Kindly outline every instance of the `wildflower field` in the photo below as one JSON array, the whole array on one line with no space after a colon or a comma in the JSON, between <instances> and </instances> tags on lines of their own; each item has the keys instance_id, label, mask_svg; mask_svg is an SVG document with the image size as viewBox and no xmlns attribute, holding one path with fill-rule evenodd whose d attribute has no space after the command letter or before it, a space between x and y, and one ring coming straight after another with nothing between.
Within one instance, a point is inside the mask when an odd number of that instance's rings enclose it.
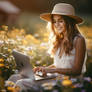
<instances>
[{"instance_id":1,"label":"wildflower field","mask_svg":"<svg viewBox=\"0 0 92 92\"><path fill-rule=\"evenodd\" d=\"M48 51L49 46L48 45L48 37L49 33L45 31L45 32L42 31L42 33L36 33L34 35L26 33L26 30L17 28L8 29L8 26L4 26L0 27L0 92L18 92L18 88L14 89L13 87L7 87L5 86L5 82L12 74L16 73L17 69L16 68L16 63L11 51L16 50L23 53L24 54L29 56L30 58L30 63L34 66L32 67L41 66L47 66L53 63L53 58L51 58L47 51ZM87 71L81 79L77 78L71 78L67 76L62 78L62 81L59 77L55 79L53 83L45 83L41 85L36 85L36 84L30 88L31 89L25 92L90 92L91 92L92 88L92 74L91 70L92 64L92 31L91 33L92 27L90 26L82 26L81 28L80 26L81 33L85 36L87 45L88 55L87 67L88 69ZM44 30L40 28L40 32L42 30ZM10 83L10 85L15 85L11 83ZM24 92L26 91L22 91Z\"/></svg>"}]
</instances>

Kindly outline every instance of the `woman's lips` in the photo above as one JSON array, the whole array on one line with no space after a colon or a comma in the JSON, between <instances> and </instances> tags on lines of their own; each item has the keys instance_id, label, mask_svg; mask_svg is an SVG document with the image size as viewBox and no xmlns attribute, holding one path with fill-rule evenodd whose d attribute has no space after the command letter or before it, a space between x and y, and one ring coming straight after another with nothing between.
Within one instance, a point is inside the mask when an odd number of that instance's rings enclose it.
<instances>
[{"instance_id":1,"label":"woman's lips","mask_svg":"<svg viewBox=\"0 0 92 92\"><path fill-rule=\"evenodd\" d=\"M62 28L57 28L57 30L60 34L62 32Z\"/></svg>"},{"instance_id":2,"label":"woman's lips","mask_svg":"<svg viewBox=\"0 0 92 92\"><path fill-rule=\"evenodd\" d=\"M58 27L55 29L59 30L62 30L62 27Z\"/></svg>"}]
</instances>

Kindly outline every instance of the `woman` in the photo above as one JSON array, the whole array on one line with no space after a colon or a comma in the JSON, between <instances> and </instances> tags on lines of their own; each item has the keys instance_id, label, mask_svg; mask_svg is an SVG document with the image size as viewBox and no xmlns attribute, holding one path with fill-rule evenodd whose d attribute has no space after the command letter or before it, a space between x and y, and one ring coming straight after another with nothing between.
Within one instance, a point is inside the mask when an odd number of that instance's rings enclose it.
<instances>
[{"instance_id":1,"label":"woman","mask_svg":"<svg viewBox=\"0 0 92 92\"><path fill-rule=\"evenodd\" d=\"M78 24L82 22L83 21L80 17L76 16L75 17L75 12L73 6L69 4L63 3L58 3L60 4L56 4L53 9L52 13L45 13L40 15L42 16L40 16L42 19L51 23L51 29L52 29L51 33L53 33L53 37L51 37L51 39L55 38L54 39L53 43L52 41L53 47L51 51L51 55L53 55L54 59L54 64L51 65L47 67L37 67L33 69L35 73L41 71L43 74L43 76L47 74L48 73L57 73L66 75L75 76L79 75L85 72L86 70L86 64L85 66L87 56L86 51L86 47L85 40L84 38L78 30L77 25Z\"/></svg>"},{"instance_id":2,"label":"woman","mask_svg":"<svg viewBox=\"0 0 92 92\"><path fill-rule=\"evenodd\" d=\"M80 17L76 16L75 15L74 9L72 5L64 3L58 3L60 4L56 4L52 12L53 13L49 13L41 14L41 18L51 23L51 35L50 44L52 41L52 45L50 45L51 51L51 55L53 55L54 61L55 62L51 65L47 67L37 67L33 69L35 73L41 71L43 74L43 76L47 74L48 73L58 73L63 75L76 76L77 76L85 72L86 70L86 62L87 56L85 40L83 36L82 36L78 30L77 25L83 21ZM17 86L19 86L21 89L21 92L22 92L22 90L26 90L30 87L32 83L31 78L24 78L26 79L20 78L22 79L17 80L15 88Z\"/></svg>"}]
</instances>

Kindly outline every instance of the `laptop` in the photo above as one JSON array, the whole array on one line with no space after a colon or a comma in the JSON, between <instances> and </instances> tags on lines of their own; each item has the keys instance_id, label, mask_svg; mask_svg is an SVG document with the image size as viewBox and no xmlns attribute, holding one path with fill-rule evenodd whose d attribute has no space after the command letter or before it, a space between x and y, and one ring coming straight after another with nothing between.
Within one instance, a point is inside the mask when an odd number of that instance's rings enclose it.
<instances>
[{"instance_id":1,"label":"laptop","mask_svg":"<svg viewBox=\"0 0 92 92\"><path fill-rule=\"evenodd\" d=\"M29 56L25 55L24 54L19 52L15 50L14 49L12 53L15 59L17 68L19 72L19 74L23 74L22 75L27 77L25 78L31 78L33 80L39 80L37 81L42 80L52 79L57 77L57 74L52 74L48 73L46 77L42 77L41 74L42 76L41 72L36 74L35 75L32 69L33 69L33 68L31 63L29 62L31 62Z\"/></svg>"}]
</instances>

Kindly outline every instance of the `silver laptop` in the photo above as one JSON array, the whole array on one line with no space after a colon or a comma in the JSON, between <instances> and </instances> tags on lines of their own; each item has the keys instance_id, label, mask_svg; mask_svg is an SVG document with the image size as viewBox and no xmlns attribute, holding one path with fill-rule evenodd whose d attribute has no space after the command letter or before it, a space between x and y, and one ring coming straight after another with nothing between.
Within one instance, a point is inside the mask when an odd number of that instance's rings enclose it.
<instances>
[{"instance_id":1,"label":"silver laptop","mask_svg":"<svg viewBox=\"0 0 92 92\"><path fill-rule=\"evenodd\" d=\"M24 76L26 76L26 78L31 78L33 80L43 80L55 78L57 75L55 74L48 74L48 76L44 77L41 76L41 72L40 74L38 73L39 74L34 74L33 69L32 71L33 68L31 63L29 62L31 62L29 56L25 55L24 54L14 50L12 53L14 57L16 62L17 68L19 72L20 73Z\"/></svg>"}]
</instances>

